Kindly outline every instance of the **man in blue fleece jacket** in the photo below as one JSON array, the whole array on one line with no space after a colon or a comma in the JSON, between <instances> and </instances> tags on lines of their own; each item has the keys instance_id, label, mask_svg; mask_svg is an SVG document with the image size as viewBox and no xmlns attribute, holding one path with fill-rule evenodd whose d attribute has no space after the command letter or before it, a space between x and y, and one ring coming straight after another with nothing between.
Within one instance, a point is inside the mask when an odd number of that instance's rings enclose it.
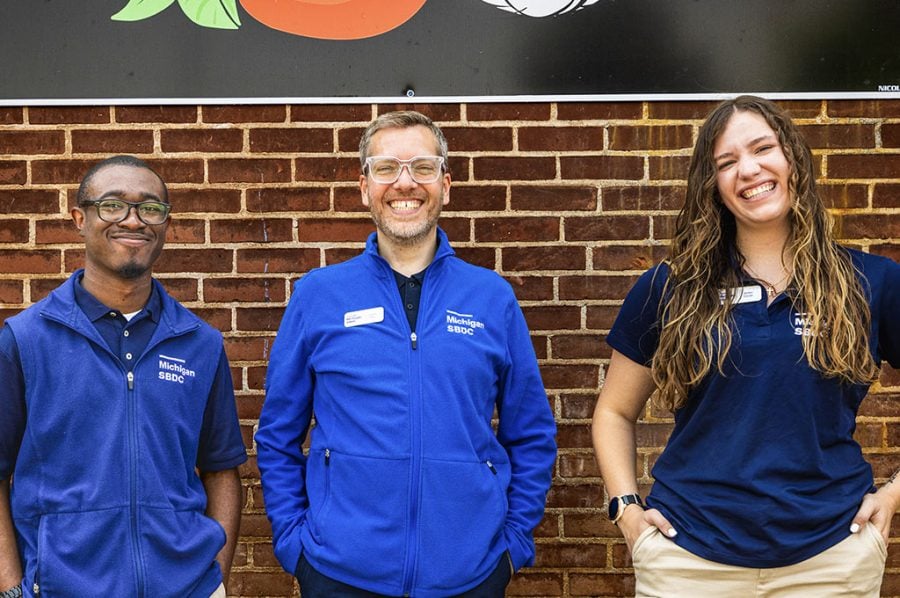
<instances>
[{"instance_id":1,"label":"man in blue fleece jacket","mask_svg":"<svg viewBox=\"0 0 900 598\"><path fill-rule=\"evenodd\" d=\"M150 271L162 251L171 208L165 183L145 162L131 156L114 156L95 165L83 178L71 216L85 243L84 266L41 301L7 321L0 333L0 552L0 597L223 597L237 538L242 496L237 466L247 459L237 419L231 377L220 334L169 296Z\"/></svg>"},{"instance_id":2,"label":"man in blue fleece jacket","mask_svg":"<svg viewBox=\"0 0 900 598\"><path fill-rule=\"evenodd\" d=\"M256 444L267 513L272 524L275 553L284 568L297 576L304 598L342 596L501 597L514 570L534 563L533 531L542 518L556 453L555 426L525 321L510 286L495 272L466 263L455 255L437 221L450 192L446 139L429 118L416 112L397 112L380 115L364 132L360 145L362 203L369 208L376 227L362 254L343 263L311 271L296 284L273 347ZM315 414L308 456L301 449Z\"/></svg>"}]
</instances>

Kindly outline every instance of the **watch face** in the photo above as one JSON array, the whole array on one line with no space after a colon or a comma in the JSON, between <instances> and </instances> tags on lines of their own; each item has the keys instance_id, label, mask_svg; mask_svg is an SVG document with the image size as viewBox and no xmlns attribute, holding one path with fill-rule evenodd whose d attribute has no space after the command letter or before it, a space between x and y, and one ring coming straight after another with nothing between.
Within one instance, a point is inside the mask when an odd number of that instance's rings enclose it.
<instances>
[{"instance_id":1,"label":"watch face","mask_svg":"<svg viewBox=\"0 0 900 598\"><path fill-rule=\"evenodd\" d=\"M610 500L609 506L609 510L608 512L610 520L615 520L618 514L620 506L620 501L618 497L615 497Z\"/></svg>"}]
</instances>

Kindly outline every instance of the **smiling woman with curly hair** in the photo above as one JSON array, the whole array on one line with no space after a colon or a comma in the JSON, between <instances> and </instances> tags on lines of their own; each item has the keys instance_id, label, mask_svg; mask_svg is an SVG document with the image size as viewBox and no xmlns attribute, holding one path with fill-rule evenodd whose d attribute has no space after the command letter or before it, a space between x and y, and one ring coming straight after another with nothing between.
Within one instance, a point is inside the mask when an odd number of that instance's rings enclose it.
<instances>
[{"instance_id":1,"label":"smiling woman with curly hair","mask_svg":"<svg viewBox=\"0 0 900 598\"><path fill-rule=\"evenodd\" d=\"M630 292L607 340L614 350L593 421L594 447L610 500L610 517L620 527L634 560L637 596L879 596L891 518L900 504L900 479L876 490L871 469L853 438L857 408L877 376L882 360L900 366L900 266L889 259L843 247L835 243L831 219L816 189L812 154L794 123L778 106L760 97L742 96L719 104L701 127L691 161L685 203L679 215L668 259L643 275ZM675 428L653 471L655 482L645 504L637 493L635 473L635 423L650 396L675 413Z\"/></svg>"}]
</instances>

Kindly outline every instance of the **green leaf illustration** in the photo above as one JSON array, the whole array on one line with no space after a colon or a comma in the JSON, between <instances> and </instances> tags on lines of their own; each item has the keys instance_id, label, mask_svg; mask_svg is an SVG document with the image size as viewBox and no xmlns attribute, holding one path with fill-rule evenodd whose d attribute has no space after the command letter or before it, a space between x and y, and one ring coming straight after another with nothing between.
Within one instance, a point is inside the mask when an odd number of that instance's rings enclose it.
<instances>
[{"instance_id":1,"label":"green leaf illustration","mask_svg":"<svg viewBox=\"0 0 900 598\"><path fill-rule=\"evenodd\" d=\"M111 20L120 21L138 21L152 17L164 10L173 4L176 0L129 0L128 4L118 12L111 17Z\"/></svg>"},{"instance_id":2,"label":"green leaf illustration","mask_svg":"<svg viewBox=\"0 0 900 598\"><path fill-rule=\"evenodd\" d=\"M177 0L183 11L194 23L206 27L222 29L237 29L241 25L237 9L237 0Z\"/></svg>"}]
</instances>

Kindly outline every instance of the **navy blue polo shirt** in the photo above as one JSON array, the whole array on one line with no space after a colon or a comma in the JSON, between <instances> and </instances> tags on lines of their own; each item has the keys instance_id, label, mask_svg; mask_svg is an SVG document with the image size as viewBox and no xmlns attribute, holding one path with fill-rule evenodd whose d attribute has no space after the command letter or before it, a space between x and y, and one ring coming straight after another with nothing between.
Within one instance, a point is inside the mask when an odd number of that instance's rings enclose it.
<instances>
[{"instance_id":1,"label":"navy blue polo shirt","mask_svg":"<svg viewBox=\"0 0 900 598\"><path fill-rule=\"evenodd\" d=\"M401 299L406 316L412 332L416 332L416 325L419 308L423 282L425 274L425 270L408 277L393 270L398 287Z\"/></svg>"},{"instance_id":2,"label":"navy blue polo shirt","mask_svg":"<svg viewBox=\"0 0 900 598\"><path fill-rule=\"evenodd\" d=\"M679 532L674 541L694 554L711 561L744 567L764 568L791 565L822 552L848 536L850 523L864 495L874 490L872 472L853 436L857 410L869 387L865 385L852 385L824 377L809 366L802 349L802 314L784 293L767 306L765 289L748 277L743 283L747 291L727 294L743 299L734 308L733 343L722 375L714 368L690 394L687 404L675 413L675 428L652 472L655 481L646 504L661 511ZM862 278L872 313L870 349L877 363L886 360L896 368L900 363L900 267L890 259L848 250ZM664 263L643 274L629 293L606 341L616 350L637 363L649 366L658 343L658 308L669 269Z\"/></svg>"}]
</instances>

